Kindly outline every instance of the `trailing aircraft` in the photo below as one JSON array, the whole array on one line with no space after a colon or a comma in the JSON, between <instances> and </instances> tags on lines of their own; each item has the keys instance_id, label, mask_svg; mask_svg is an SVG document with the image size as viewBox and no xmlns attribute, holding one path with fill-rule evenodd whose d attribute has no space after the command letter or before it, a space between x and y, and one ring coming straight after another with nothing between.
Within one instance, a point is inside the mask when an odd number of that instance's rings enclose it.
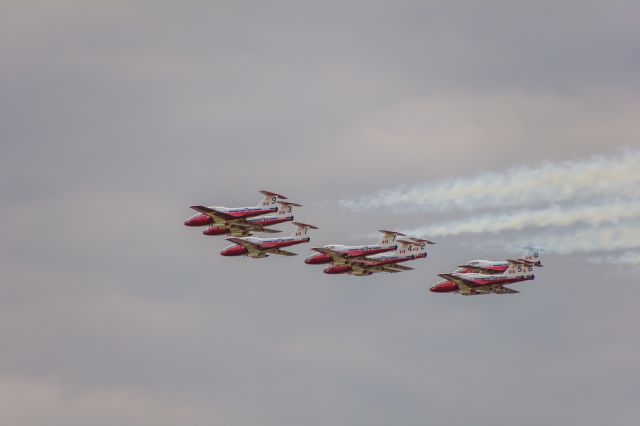
<instances>
[{"instance_id":1,"label":"trailing aircraft","mask_svg":"<svg viewBox=\"0 0 640 426\"><path fill-rule=\"evenodd\" d=\"M459 265L457 270L454 272L459 272L463 273L468 272L474 272L488 274L495 274L504 273L509 267L510 263L519 263L528 266L536 266L541 267L543 266L540 260L540 253L542 249L531 247L524 247L527 251L521 258L515 259L510 259L503 261L473 260L463 265Z\"/></svg>"},{"instance_id":2,"label":"trailing aircraft","mask_svg":"<svg viewBox=\"0 0 640 426\"><path fill-rule=\"evenodd\" d=\"M464 295L497 294L514 294L519 292L508 287L504 287L505 285L534 279L533 269L534 265L525 263L518 260L509 260L507 269L501 273L494 273L490 274L470 272L456 272L448 274L438 274L443 280L431 287L430 291L436 293L445 293L452 292Z\"/></svg>"},{"instance_id":3,"label":"trailing aircraft","mask_svg":"<svg viewBox=\"0 0 640 426\"><path fill-rule=\"evenodd\" d=\"M305 259L305 263L310 264L325 264L333 261L335 263L340 261L340 259L351 259L360 258L371 255L395 250L398 246L395 243L397 236L404 236L404 234L398 232L383 230L379 230L382 234L377 243L369 245L348 246L342 245L326 245L322 247L316 247L311 249L318 252Z\"/></svg>"},{"instance_id":4,"label":"trailing aircraft","mask_svg":"<svg viewBox=\"0 0 640 426\"><path fill-rule=\"evenodd\" d=\"M435 244L427 240L413 238L410 240L396 240L398 248L393 252L382 253L355 259L340 258L336 257L330 266L324 269L323 272L329 274L341 274L345 273L357 276L366 276L381 272L388 272L392 273L415 269L399 264L400 263L427 257L426 244Z\"/></svg>"},{"instance_id":5,"label":"trailing aircraft","mask_svg":"<svg viewBox=\"0 0 640 426\"><path fill-rule=\"evenodd\" d=\"M298 254L281 249L284 247L310 242L308 235L309 229L319 229L315 226L297 222L291 222L297 227L294 233L290 237L272 238L244 237L239 238L235 237L227 238L227 240L235 244L232 244L219 253L224 256L239 256L244 255L253 258L262 258L267 257L271 254L275 254L289 256L293 256Z\"/></svg>"}]
</instances>

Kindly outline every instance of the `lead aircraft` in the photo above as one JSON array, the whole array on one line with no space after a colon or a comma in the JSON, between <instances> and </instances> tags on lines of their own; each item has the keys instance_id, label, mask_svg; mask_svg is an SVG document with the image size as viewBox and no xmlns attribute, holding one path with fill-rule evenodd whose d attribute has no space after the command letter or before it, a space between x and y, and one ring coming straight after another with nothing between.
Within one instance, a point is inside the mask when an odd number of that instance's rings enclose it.
<instances>
[{"instance_id":1,"label":"lead aircraft","mask_svg":"<svg viewBox=\"0 0 640 426\"><path fill-rule=\"evenodd\" d=\"M267 257L271 254L275 254L289 256L294 256L298 254L281 249L281 248L309 242L308 229L319 229L315 226L297 222L292 223L297 227L295 232L290 237L274 238L242 237L242 238L235 237L227 238L227 240L235 244L224 249L220 254L224 256L239 256L243 255L253 258L263 258Z\"/></svg>"},{"instance_id":2,"label":"lead aircraft","mask_svg":"<svg viewBox=\"0 0 640 426\"><path fill-rule=\"evenodd\" d=\"M366 276L381 272L386 272L395 273L413 269L413 268L398 264L400 263L427 257L426 244L435 244L431 241L415 238L408 240L396 240L397 244L397 248L394 252L377 254L360 258L351 259L343 257L334 257L331 265L323 270L324 273L331 274L341 274L345 273L357 276Z\"/></svg>"},{"instance_id":3,"label":"lead aircraft","mask_svg":"<svg viewBox=\"0 0 640 426\"><path fill-rule=\"evenodd\" d=\"M299 207L299 204L283 202L287 197L273 192L261 190L263 197L259 205L251 207L247 207L191 206L191 208L199 212L183 223L187 226L193 227L210 225L208 229L202 232L206 235L218 235L229 234L235 236L247 236L254 232L277 233L282 231L265 228L267 226L286 221L293 220L293 216L287 218L287 213L291 212L293 207ZM280 213L275 216L256 217L276 212Z\"/></svg>"},{"instance_id":4,"label":"lead aircraft","mask_svg":"<svg viewBox=\"0 0 640 426\"><path fill-rule=\"evenodd\" d=\"M326 245L322 247L316 247L311 249L318 252L305 259L305 263L310 264L324 264L341 259L351 259L360 258L371 255L395 250L398 246L395 243L397 236L404 236L404 234L398 232L383 230L379 230L382 234L377 243L370 245L359 245L355 246L337 245Z\"/></svg>"}]
</instances>

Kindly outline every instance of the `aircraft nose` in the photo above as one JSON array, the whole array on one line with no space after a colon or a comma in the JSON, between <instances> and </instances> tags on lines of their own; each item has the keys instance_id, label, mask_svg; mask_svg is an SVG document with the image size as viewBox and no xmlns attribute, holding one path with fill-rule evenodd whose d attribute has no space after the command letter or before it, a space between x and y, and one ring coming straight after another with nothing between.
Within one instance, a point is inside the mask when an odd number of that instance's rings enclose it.
<instances>
[{"instance_id":1,"label":"aircraft nose","mask_svg":"<svg viewBox=\"0 0 640 426\"><path fill-rule=\"evenodd\" d=\"M189 226L203 226L208 224L211 222L208 216L204 215L196 215L187 219L184 223L184 225Z\"/></svg>"},{"instance_id":2,"label":"aircraft nose","mask_svg":"<svg viewBox=\"0 0 640 426\"><path fill-rule=\"evenodd\" d=\"M439 283L430 287L429 290L431 292L437 293L444 292L445 290L445 285L442 284L444 283Z\"/></svg>"}]
</instances>

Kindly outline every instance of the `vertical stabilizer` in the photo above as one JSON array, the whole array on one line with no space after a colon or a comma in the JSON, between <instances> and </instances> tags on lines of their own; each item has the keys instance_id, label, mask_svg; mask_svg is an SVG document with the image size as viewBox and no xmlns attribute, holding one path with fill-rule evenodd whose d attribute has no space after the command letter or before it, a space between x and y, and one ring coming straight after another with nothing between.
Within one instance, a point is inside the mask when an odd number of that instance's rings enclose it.
<instances>
[{"instance_id":1,"label":"vertical stabilizer","mask_svg":"<svg viewBox=\"0 0 640 426\"><path fill-rule=\"evenodd\" d=\"M270 208L274 207L278 207L278 200L288 199L283 195L269 191L261 190L260 193L264 196L260 202L259 206L262 207Z\"/></svg>"},{"instance_id":2,"label":"vertical stabilizer","mask_svg":"<svg viewBox=\"0 0 640 426\"><path fill-rule=\"evenodd\" d=\"M377 243L377 245L386 246L390 245L394 245L396 244L396 240L398 236L404 236L406 235L398 232L385 230L379 230L382 234Z\"/></svg>"},{"instance_id":3,"label":"vertical stabilizer","mask_svg":"<svg viewBox=\"0 0 640 426\"><path fill-rule=\"evenodd\" d=\"M308 238L308 233L309 229L318 229L318 228L312 225L302 223L298 222L292 222L292 224L296 226L296 230L292 236L294 237L301 238Z\"/></svg>"}]
</instances>

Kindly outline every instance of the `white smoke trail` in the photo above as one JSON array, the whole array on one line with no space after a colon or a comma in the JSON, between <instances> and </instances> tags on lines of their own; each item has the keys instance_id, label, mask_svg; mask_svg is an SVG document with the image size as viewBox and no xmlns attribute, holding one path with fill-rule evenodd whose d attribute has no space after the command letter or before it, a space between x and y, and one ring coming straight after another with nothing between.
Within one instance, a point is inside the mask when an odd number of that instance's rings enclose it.
<instances>
[{"instance_id":1,"label":"white smoke trail","mask_svg":"<svg viewBox=\"0 0 640 426\"><path fill-rule=\"evenodd\" d=\"M640 195L640 150L628 149L617 155L607 156L595 156L576 161L566 161L555 163L545 163L536 167L513 168L500 173L484 173L474 177L451 179L413 186L400 187L350 199L343 199L338 202L344 208L354 211L362 211L370 209L381 209L410 212L417 211L445 211L453 209L471 210L481 208L510 207L584 199L596 196L626 196L631 197Z\"/></svg>"},{"instance_id":2,"label":"white smoke trail","mask_svg":"<svg viewBox=\"0 0 640 426\"><path fill-rule=\"evenodd\" d=\"M437 224L426 226L411 230L403 230L406 234L421 237L435 237L470 233L474 234L481 233L519 230L529 227L544 227L551 226L564 227L579 224L595 225L640 217L640 201L619 201L613 202L604 202L600 205L563 207L556 206L545 209L495 214L487 214L463 220Z\"/></svg>"},{"instance_id":3,"label":"white smoke trail","mask_svg":"<svg viewBox=\"0 0 640 426\"><path fill-rule=\"evenodd\" d=\"M610 263L624 265L640 266L640 251L628 251L630 252L625 252L617 256L608 256L596 257L589 259L591 262L601 264L606 263Z\"/></svg>"},{"instance_id":4,"label":"white smoke trail","mask_svg":"<svg viewBox=\"0 0 640 426\"><path fill-rule=\"evenodd\" d=\"M480 249L495 248L498 244L501 249L510 250L516 247L531 245L538 247L544 247L547 252L560 254L564 255L578 253L599 252L640 249L640 223L617 225L611 225L604 227L590 227L578 229L570 232L558 233L545 232L544 234L514 235L507 240L493 241L479 241L472 243Z\"/></svg>"}]
</instances>

